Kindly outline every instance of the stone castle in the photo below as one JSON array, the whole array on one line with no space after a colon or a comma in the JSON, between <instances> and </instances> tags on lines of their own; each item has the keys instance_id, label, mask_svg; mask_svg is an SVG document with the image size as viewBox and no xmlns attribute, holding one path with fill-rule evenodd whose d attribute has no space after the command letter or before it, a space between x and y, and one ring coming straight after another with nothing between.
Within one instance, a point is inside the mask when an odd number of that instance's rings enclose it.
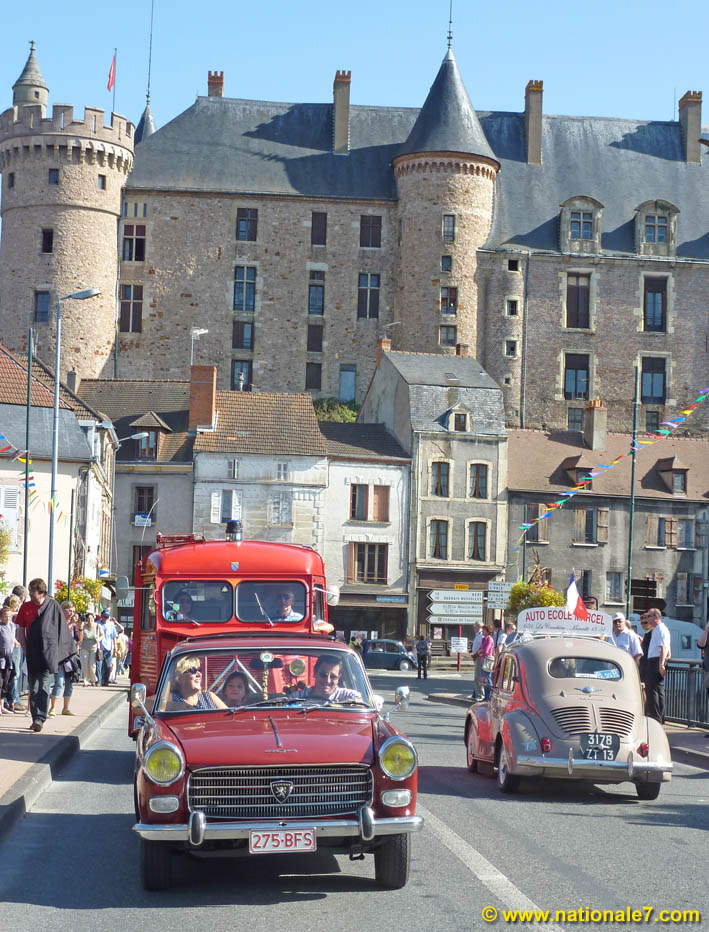
<instances>
[{"instance_id":1,"label":"stone castle","mask_svg":"<svg viewBox=\"0 0 709 932\"><path fill-rule=\"evenodd\" d=\"M0 116L0 169L2 173L2 240L0 254L0 326L4 345L23 351L30 325L40 333L40 352L51 360L56 302L79 288L99 288L100 297L63 304L62 372L80 377L186 379L191 361L217 365L221 389L292 392L361 400L374 370L378 342L389 338L394 349L442 355L441 380L447 355L473 355L502 388L508 426L581 429L586 401L599 398L607 407L609 430L630 429L636 366L642 399L641 429L653 429L706 386L709 335L709 169L702 157L701 93L690 91L680 101L678 123L544 115L542 81L528 82L523 113L475 112L449 48L421 109L350 105L351 73L336 72L331 104L276 103L224 97L224 72L209 72L208 93L157 131L148 107L137 127L115 113L105 126L103 111L87 108L79 121L70 107L55 105L48 117L48 91L33 50L13 90L13 106ZM691 426L709 427L704 409Z\"/></svg>"}]
</instances>

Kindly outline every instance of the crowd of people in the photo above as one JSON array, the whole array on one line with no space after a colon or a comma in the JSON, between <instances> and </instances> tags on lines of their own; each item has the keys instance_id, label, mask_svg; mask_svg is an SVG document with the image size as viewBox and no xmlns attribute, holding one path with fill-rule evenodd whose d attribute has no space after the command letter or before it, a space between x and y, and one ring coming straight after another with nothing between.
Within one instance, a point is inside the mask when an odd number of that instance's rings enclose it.
<instances>
[{"instance_id":1,"label":"crowd of people","mask_svg":"<svg viewBox=\"0 0 709 932\"><path fill-rule=\"evenodd\" d=\"M71 599L60 604L49 595L46 582L38 577L30 581L26 591L24 586L16 585L0 610L0 715L29 711L32 721L30 729L36 733L41 731L46 720L60 714L72 717L71 703L74 687L78 682L84 686L108 686L116 682L117 676L130 670L132 641L122 625L105 609L98 616L91 612L80 615ZM26 693L28 706L23 705L21 699ZM57 709L61 698L63 707Z\"/></svg>"}]
</instances>

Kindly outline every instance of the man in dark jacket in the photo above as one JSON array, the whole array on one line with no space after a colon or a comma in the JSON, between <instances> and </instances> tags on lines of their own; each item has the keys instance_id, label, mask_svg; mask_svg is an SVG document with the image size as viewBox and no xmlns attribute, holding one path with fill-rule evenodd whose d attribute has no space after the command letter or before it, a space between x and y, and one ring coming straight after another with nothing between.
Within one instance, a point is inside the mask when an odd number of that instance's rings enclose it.
<instances>
[{"instance_id":1,"label":"man in dark jacket","mask_svg":"<svg viewBox=\"0 0 709 932\"><path fill-rule=\"evenodd\" d=\"M25 652L27 662L32 722L31 729L35 732L40 732L47 717L52 680L59 667L75 650L74 641L58 602L47 595L47 586L44 580L38 578L31 581L28 586L30 599L20 609L16 621Z\"/></svg>"}]
</instances>

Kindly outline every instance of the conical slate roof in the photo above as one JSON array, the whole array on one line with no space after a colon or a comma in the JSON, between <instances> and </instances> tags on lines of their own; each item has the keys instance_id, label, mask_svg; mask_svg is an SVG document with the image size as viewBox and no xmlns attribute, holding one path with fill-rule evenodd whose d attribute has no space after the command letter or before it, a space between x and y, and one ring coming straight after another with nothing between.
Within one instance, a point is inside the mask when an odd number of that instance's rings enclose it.
<instances>
[{"instance_id":1,"label":"conical slate roof","mask_svg":"<svg viewBox=\"0 0 709 932\"><path fill-rule=\"evenodd\" d=\"M136 145L153 134L156 130L156 128L149 104L148 102L134 133L134 140Z\"/></svg>"},{"instance_id":2,"label":"conical slate roof","mask_svg":"<svg viewBox=\"0 0 709 932\"><path fill-rule=\"evenodd\" d=\"M397 155L427 152L456 152L483 156L497 161L484 133L461 78L452 52L449 48L432 86L409 136Z\"/></svg>"},{"instance_id":3,"label":"conical slate roof","mask_svg":"<svg viewBox=\"0 0 709 932\"><path fill-rule=\"evenodd\" d=\"M42 88L48 91L48 87L44 80L39 68L35 53L35 48L33 40L31 46L30 53L22 73L13 86L13 90L21 85L25 85Z\"/></svg>"}]
</instances>

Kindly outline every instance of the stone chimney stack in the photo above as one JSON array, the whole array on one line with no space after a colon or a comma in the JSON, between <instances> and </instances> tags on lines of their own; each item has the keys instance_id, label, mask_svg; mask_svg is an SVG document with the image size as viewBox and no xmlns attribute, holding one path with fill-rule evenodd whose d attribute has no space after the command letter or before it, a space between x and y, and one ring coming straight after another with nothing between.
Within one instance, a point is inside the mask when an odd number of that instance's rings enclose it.
<instances>
[{"instance_id":1,"label":"stone chimney stack","mask_svg":"<svg viewBox=\"0 0 709 932\"><path fill-rule=\"evenodd\" d=\"M542 122L543 80L529 80L525 90L525 124L526 160L528 164L542 164Z\"/></svg>"},{"instance_id":2,"label":"stone chimney stack","mask_svg":"<svg viewBox=\"0 0 709 932\"><path fill-rule=\"evenodd\" d=\"M378 341L376 355L376 367L378 368L381 362L382 354L391 350L391 339L384 337L386 338L382 338Z\"/></svg>"},{"instance_id":3,"label":"stone chimney stack","mask_svg":"<svg viewBox=\"0 0 709 932\"><path fill-rule=\"evenodd\" d=\"M345 154L349 153L350 133L350 128L349 124L351 71L343 71L337 70L333 86L333 116L332 120L333 132L333 152L337 154Z\"/></svg>"},{"instance_id":4,"label":"stone chimney stack","mask_svg":"<svg viewBox=\"0 0 709 932\"><path fill-rule=\"evenodd\" d=\"M224 72L210 71L208 73L208 96L223 97L224 95Z\"/></svg>"},{"instance_id":5,"label":"stone chimney stack","mask_svg":"<svg viewBox=\"0 0 709 932\"><path fill-rule=\"evenodd\" d=\"M189 430L198 427L208 427L213 425L216 411L216 390L217 370L216 366L202 365L192 365L190 376Z\"/></svg>"},{"instance_id":6,"label":"stone chimney stack","mask_svg":"<svg viewBox=\"0 0 709 932\"><path fill-rule=\"evenodd\" d=\"M457 343L456 346L456 355L462 357L470 357L470 349L469 344L465 343Z\"/></svg>"},{"instance_id":7,"label":"stone chimney stack","mask_svg":"<svg viewBox=\"0 0 709 932\"><path fill-rule=\"evenodd\" d=\"M607 428L607 408L603 406L601 400L597 399L590 401L584 410L584 438L586 446L592 450L606 450Z\"/></svg>"},{"instance_id":8,"label":"stone chimney stack","mask_svg":"<svg viewBox=\"0 0 709 932\"><path fill-rule=\"evenodd\" d=\"M681 125L685 157L687 163L701 164L701 153L699 139L702 133L701 122L702 91L687 91L679 102L679 117Z\"/></svg>"}]
</instances>

